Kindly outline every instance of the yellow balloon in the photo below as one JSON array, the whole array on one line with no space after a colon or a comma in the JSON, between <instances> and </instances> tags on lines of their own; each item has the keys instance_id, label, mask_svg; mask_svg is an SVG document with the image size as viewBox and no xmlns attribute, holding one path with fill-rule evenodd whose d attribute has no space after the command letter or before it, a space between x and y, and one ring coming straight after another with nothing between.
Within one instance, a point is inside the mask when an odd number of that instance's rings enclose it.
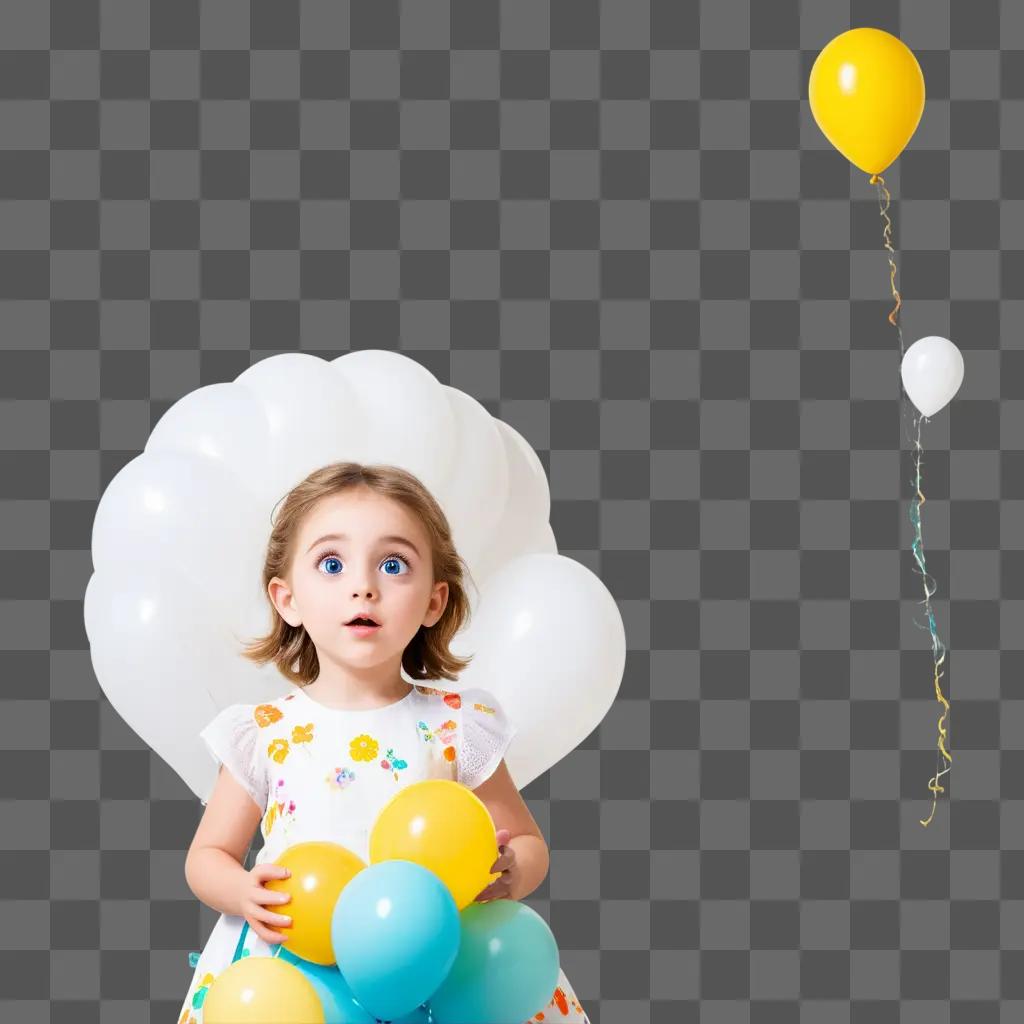
<instances>
[{"instance_id":1,"label":"yellow balloon","mask_svg":"<svg viewBox=\"0 0 1024 1024\"><path fill-rule=\"evenodd\" d=\"M322 1003L314 987L300 969L279 957L248 956L232 963L211 983L203 1003L203 1024L324 1024L325 1018Z\"/></svg>"},{"instance_id":2,"label":"yellow balloon","mask_svg":"<svg viewBox=\"0 0 1024 1024\"><path fill-rule=\"evenodd\" d=\"M370 864L397 859L411 861L429 869L446 885L459 910L471 904L479 893L497 877L490 869L499 856L494 822L485 804L469 789L454 781L442 779L431 779L413 783L398 791L381 810L372 828L369 839Z\"/></svg>"},{"instance_id":3,"label":"yellow balloon","mask_svg":"<svg viewBox=\"0 0 1024 1024\"><path fill-rule=\"evenodd\" d=\"M877 28L862 27L849 30L832 39L820 52L811 69L808 87L809 106L820 129L833 146L857 167L872 175L881 173L896 159L913 136L922 116L925 99L925 85L922 70L913 52L898 37Z\"/></svg>"},{"instance_id":4,"label":"yellow balloon","mask_svg":"<svg viewBox=\"0 0 1024 1024\"><path fill-rule=\"evenodd\" d=\"M286 944L289 951L304 959L326 967L336 963L331 937L331 925L334 908L341 891L358 872L366 867L365 862L349 849L339 844L325 841L313 841L295 844L287 848L274 862L291 870L290 878L268 880L263 884L265 888L290 894L289 903L268 906L274 911L292 917L292 924L287 927L272 926L287 937Z\"/></svg>"}]
</instances>

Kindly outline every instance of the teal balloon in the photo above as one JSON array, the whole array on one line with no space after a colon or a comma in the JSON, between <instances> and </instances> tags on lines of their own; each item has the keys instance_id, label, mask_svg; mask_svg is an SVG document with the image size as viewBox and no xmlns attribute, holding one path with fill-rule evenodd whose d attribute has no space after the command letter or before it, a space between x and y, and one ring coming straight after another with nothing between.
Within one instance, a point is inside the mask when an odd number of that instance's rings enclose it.
<instances>
[{"instance_id":1,"label":"teal balloon","mask_svg":"<svg viewBox=\"0 0 1024 1024\"><path fill-rule=\"evenodd\" d=\"M322 965L314 963L296 955L288 950L286 944L282 944L279 958L292 964L302 971L314 988L323 1006L325 1024L377 1024L377 1019L360 1005L336 965Z\"/></svg>"},{"instance_id":2,"label":"teal balloon","mask_svg":"<svg viewBox=\"0 0 1024 1024\"><path fill-rule=\"evenodd\" d=\"M549 926L533 909L517 901L503 899L467 905L461 912L462 935L458 956L446 978L428 1001L434 1024L522 1024L550 1003L559 979L559 954L557 944Z\"/></svg>"},{"instance_id":3,"label":"teal balloon","mask_svg":"<svg viewBox=\"0 0 1024 1024\"><path fill-rule=\"evenodd\" d=\"M372 864L357 873L341 891L332 913L331 938L337 965L359 1004L381 1021L396 1022L420 1009L444 980L457 956L460 939L460 919L458 909L447 887L431 870L410 861L392 860Z\"/></svg>"}]
</instances>

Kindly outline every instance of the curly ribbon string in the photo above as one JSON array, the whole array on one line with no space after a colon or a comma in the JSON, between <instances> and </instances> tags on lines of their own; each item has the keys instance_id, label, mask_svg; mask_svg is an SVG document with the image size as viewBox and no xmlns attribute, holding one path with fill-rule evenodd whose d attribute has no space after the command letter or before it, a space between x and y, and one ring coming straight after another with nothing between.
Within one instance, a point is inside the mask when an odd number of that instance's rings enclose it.
<instances>
[{"instance_id":1,"label":"curly ribbon string","mask_svg":"<svg viewBox=\"0 0 1024 1024\"><path fill-rule=\"evenodd\" d=\"M932 643L935 695L943 709L938 721L938 733L936 763L936 774L929 780L928 787L933 795L932 811L927 819L918 819L926 828L934 816L938 794L946 791L939 783L939 779L949 772L952 758L947 748L950 703L943 694L940 681L943 674L941 667L945 659L946 649L939 637L930 600L936 588L934 579L927 573L924 552L921 524L921 508L926 500L921 488L921 455L920 430L923 417L917 416L915 420L916 436L906 435L915 446L915 463L916 475L913 481L918 500L916 504L911 503L910 516L915 532L912 549L923 580L925 606ZM879 199L880 215L885 221L883 240L889 257L891 290L896 304L887 318L897 329L900 344L901 366L904 353L902 329L897 320L901 299L895 283L896 271L892 241L892 224L887 212L891 198L881 175L871 175L870 183L877 185ZM909 403L901 376L902 416L904 427ZM915 620L915 625L922 629L926 628Z\"/></svg>"}]
</instances>

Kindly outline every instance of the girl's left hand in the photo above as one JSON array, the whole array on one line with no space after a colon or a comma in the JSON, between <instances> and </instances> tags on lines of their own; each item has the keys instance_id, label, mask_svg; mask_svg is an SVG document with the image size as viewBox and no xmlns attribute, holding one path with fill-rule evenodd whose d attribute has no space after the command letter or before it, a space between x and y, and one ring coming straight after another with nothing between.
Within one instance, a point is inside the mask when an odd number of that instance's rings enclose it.
<instances>
[{"instance_id":1,"label":"girl's left hand","mask_svg":"<svg viewBox=\"0 0 1024 1024\"><path fill-rule=\"evenodd\" d=\"M513 885L518 875L518 866L514 849L507 845L511 837L511 832L506 829L499 829L496 834L499 852L499 856L490 869L491 873L501 872L501 877L493 881L475 898L474 902L485 902L494 899L511 899L511 893Z\"/></svg>"}]
</instances>

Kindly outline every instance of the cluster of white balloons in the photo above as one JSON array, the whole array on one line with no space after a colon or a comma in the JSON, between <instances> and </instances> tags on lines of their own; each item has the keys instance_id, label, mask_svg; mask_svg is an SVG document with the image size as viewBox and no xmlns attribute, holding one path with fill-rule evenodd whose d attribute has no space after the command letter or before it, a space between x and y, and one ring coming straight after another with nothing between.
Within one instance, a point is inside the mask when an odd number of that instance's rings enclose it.
<instances>
[{"instance_id":1,"label":"cluster of white balloons","mask_svg":"<svg viewBox=\"0 0 1024 1024\"><path fill-rule=\"evenodd\" d=\"M948 339L937 336L927 336L913 343L905 352L901 366L901 375L904 387L908 396L924 417L930 417L947 405L959 390L964 377L964 361L960 350Z\"/></svg>"},{"instance_id":2,"label":"cluster of white balloons","mask_svg":"<svg viewBox=\"0 0 1024 1024\"><path fill-rule=\"evenodd\" d=\"M262 702L284 694L293 686L271 664L260 668L239 655L243 642L269 630L272 612L262 588L261 571L274 507L286 492L319 466L340 461L393 464L414 473L438 500L451 524L456 546L470 568L471 621L451 645L456 654L475 658L451 690L480 685L495 694L518 729L506 761L520 789L571 752L603 720L617 693L625 664L625 631L616 603L599 578L582 564L558 554L551 526L548 482L537 454L522 436L461 390L444 385L416 361L390 350L362 350L328 361L303 352L274 355L248 368L233 382L204 386L180 398L157 423L143 451L113 478L98 504L92 535L93 574L85 591L84 616L94 671L109 700L130 727L174 769L201 800L211 792L217 771L197 735L220 709L232 703Z\"/></svg>"}]
</instances>

